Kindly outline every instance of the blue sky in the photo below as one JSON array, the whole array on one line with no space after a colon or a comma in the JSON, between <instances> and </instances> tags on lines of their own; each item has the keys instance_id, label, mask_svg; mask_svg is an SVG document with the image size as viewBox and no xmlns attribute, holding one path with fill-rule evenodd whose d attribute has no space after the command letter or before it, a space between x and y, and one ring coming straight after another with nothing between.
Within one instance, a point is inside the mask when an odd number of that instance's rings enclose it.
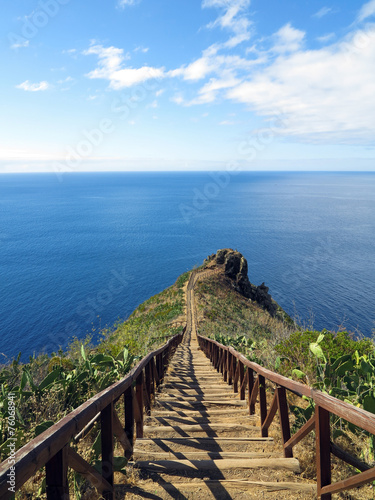
<instances>
[{"instance_id":1,"label":"blue sky","mask_svg":"<svg viewBox=\"0 0 375 500\"><path fill-rule=\"evenodd\" d=\"M0 172L110 170L195 170L224 169L233 164L243 169L320 170L374 170L375 90L375 0L360 2L342 0L332 3L316 0L93 0L86 2L75 0L18 0L2 4L0 52L2 65L0 84Z\"/></svg>"}]
</instances>

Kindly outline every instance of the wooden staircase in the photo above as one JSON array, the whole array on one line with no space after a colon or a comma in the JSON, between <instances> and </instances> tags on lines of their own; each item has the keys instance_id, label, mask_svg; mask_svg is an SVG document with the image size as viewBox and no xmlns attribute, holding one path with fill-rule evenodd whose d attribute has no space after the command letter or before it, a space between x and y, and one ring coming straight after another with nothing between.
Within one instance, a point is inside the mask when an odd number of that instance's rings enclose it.
<instances>
[{"instance_id":1,"label":"wooden staircase","mask_svg":"<svg viewBox=\"0 0 375 500\"><path fill-rule=\"evenodd\" d=\"M221 375L215 370L200 349L192 325L173 357L150 416L145 419L144 437L136 441L132 465L140 473L135 487L126 487L126 498L181 499L229 499L236 498L309 499L316 498L316 484L303 483L299 477L299 461L294 458L284 458L281 449L276 449L273 438L260 438L259 415L249 415L246 401L240 401L238 394L233 394L233 388L222 381Z\"/></svg>"}]
</instances>

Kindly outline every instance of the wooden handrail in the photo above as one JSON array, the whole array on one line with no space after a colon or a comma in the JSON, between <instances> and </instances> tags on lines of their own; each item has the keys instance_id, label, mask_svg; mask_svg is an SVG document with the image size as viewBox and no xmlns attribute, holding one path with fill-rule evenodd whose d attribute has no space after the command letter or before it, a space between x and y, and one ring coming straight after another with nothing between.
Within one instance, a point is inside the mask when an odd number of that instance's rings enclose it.
<instances>
[{"instance_id":1,"label":"wooden handrail","mask_svg":"<svg viewBox=\"0 0 375 500\"><path fill-rule=\"evenodd\" d=\"M92 468L87 464L87 473L96 479L97 486L106 500L113 500L113 467L112 463L113 447L113 434L121 435L122 441L134 446L134 430L136 421L137 437L141 436L143 432L143 414L144 410L143 391L145 387L149 401L156 385L160 383L164 375L168 360L174 350L180 343L186 330L186 326L182 333L174 336L164 345L147 355L121 380L113 384L91 398L16 452L12 465L6 460L0 464L0 500L11 499L14 495L10 489L9 476L10 466L15 467L15 479L14 490L19 490L26 481L37 473L40 468L46 466L47 499L67 499L67 477L67 467L76 465L80 473L84 463L84 459L78 459L68 446L73 438L83 431L88 424L95 420L101 421L102 431L102 455L103 469L102 474L93 475ZM122 396L124 397L125 415L125 423L122 434L118 426L118 422L114 416L114 403ZM136 405L141 415L136 419L134 409ZM131 454L132 450L125 453L128 458ZM97 483L99 475L102 483ZM149 403L145 410L150 411ZM136 383L136 391L132 388Z\"/></svg>"},{"instance_id":2,"label":"wooden handrail","mask_svg":"<svg viewBox=\"0 0 375 500\"><path fill-rule=\"evenodd\" d=\"M368 432L375 435L375 414L369 412L359 408L267 369L249 360L231 346L225 346L214 340L197 334L199 345L218 372L222 373L224 381L233 386L234 392L238 391L238 375L247 366L247 374L243 377L240 387L242 398L247 384L248 388L248 405L250 414L254 414L254 405L259 399L261 422L261 434L266 437L270 426L277 412L279 413L285 457L291 457L293 447L311 432L315 431L316 443L317 494L323 500L330 500L334 493L357 487L375 480L375 467L372 468L338 447L331 442L330 415L332 414L347 421ZM286 390L298 395L309 397L315 404L315 414L294 436L290 436L289 412L286 397ZM331 484L331 453L350 464L355 465L363 471L361 474L336 483ZM275 393L271 406L268 410L265 395L265 380L276 383ZM254 380L254 372L257 376Z\"/></svg>"}]
</instances>

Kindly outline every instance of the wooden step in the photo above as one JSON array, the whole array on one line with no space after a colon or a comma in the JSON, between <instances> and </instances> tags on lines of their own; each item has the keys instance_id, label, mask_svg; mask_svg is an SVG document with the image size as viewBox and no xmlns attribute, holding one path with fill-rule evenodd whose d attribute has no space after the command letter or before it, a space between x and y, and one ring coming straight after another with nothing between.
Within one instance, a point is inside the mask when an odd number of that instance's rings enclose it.
<instances>
[{"instance_id":1,"label":"wooden step","mask_svg":"<svg viewBox=\"0 0 375 500\"><path fill-rule=\"evenodd\" d=\"M212 452L208 451L188 452L175 451L163 452L157 452L141 450L136 447L133 452L133 458L135 461L139 458L146 458L153 461L158 460L180 459L191 460L209 460L232 459L258 459L279 458L280 455L275 453L237 452Z\"/></svg>"},{"instance_id":2,"label":"wooden step","mask_svg":"<svg viewBox=\"0 0 375 500\"><path fill-rule=\"evenodd\" d=\"M196 415L199 416L222 415L228 415L228 409L224 409L206 408L208 409L194 410L182 410L176 409L172 410L152 409L151 416L171 416L175 415L182 416L192 416ZM240 408L231 408L230 413L232 415L237 415L241 418L245 416L249 415L248 409L239 407ZM254 417L253 415L250 417Z\"/></svg>"},{"instance_id":3,"label":"wooden step","mask_svg":"<svg viewBox=\"0 0 375 500\"><path fill-rule=\"evenodd\" d=\"M297 482L273 482L253 481L237 479L233 480L196 480L188 482L175 482L171 483L163 482L160 486L156 481L151 484L146 483L142 483L139 488L133 487L129 487L128 492L142 495L142 491L156 495L152 498L161 498L160 494L166 492L170 494L172 498L182 498L182 492L197 491L201 493L207 493L207 498L223 498L223 493L225 494L227 490L238 490L242 492L258 489L269 492L282 492L282 491L306 495L312 495L308 498L316 498L316 485L307 483ZM212 496L213 492L220 496ZM278 499L275 495L273 498ZM228 496L226 498L233 498Z\"/></svg>"},{"instance_id":4,"label":"wooden step","mask_svg":"<svg viewBox=\"0 0 375 500\"><path fill-rule=\"evenodd\" d=\"M135 467L161 473L169 473L172 471L181 471L188 472L205 470L210 471L238 470L267 468L268 469L290 471L296 473L300 473L300 468L298 460L293 458L272 458L268 459L237 459L205 460L161 460L155 461L149 460L133 462Z\"/></svg>"},{"instance_id":5,"label":"wooden step","mask_svg":"<svg viewBox=\"0 0 375 500\"><path fill-rule=\"evenodd\" d=\"M174 437L152 438L138 438L136 442L139 443L148 443L161 444L169 442L172 443L194 443L212 445L219 445L223 443L234 443L240 445L252 442L256 442L269 443L273 444L273 438L269 437L260 437L258 436L250 437L196 437L186 436L188 437Z\"/></svg>"},{"instance_id":6,"label":"wooden step","mask_svg":"<svg viewBox=\"0 0 375 500\"><path fill-rule=\"evenodd\" d=\"M233 423L227 424L206 424L189 424L156 426L144 426L144 433L155 433L162 434L172 432L186 432L190 433L201 432L228 432L239 431L237 432L246 431L252 431L256 430L259 431L259 429L254 426L248 426L240 424Z\"/></svg>"},{"instance_id":7,"label":"wooden step","mask_svg":"<svg viewBox=\"0 0 375 500\"><path fill-rule=\"evenodd\" d=\"M193 406L202 405L211 405L240 406L244 407L248 405L246 400L241 400L233 398L231 399L221 399L221 400L205 398L199 398L197 399L193 398L189 399L185 398L180 399L178 398L158 398L157 402L160 404L171 404L176 405L180 404L182 405L184 404Z\"/></svg>"}]
</instances>

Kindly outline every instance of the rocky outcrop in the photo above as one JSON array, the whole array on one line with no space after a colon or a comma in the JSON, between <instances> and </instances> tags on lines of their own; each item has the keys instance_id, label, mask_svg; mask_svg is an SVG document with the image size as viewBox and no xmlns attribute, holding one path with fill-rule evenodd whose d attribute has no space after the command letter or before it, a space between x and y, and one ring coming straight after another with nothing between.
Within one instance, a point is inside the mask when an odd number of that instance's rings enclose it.
<instances>
[{"instance_id":1,"label":"rocky outcrop","mask_svg":"<svg viewBox=\"0 0 375 500\"><path fill-rule=\"evenodd\" d=\"M231 279L235 289L245 297L257 302L262 307L268 311L273 317L276 313L277 309L277 304L273 301L271 295L268 293L269 289L263 282L260 286L255 286L249 281L248 274L248 266L247 261L240 252L230 249L222 249L217 251L216 256L216 263L219 265L224 265L224 272L227 277Z\"/></svg>"}]
</instances>

